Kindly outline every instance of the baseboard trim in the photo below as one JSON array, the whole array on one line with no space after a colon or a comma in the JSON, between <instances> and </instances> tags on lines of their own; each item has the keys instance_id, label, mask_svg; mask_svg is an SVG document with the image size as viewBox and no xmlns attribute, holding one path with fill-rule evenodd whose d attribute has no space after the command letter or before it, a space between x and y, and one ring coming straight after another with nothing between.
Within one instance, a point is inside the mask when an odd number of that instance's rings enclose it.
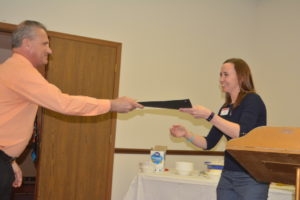
<instances>
[{"instance_id":1,"label":"baseboard trim","mask_svg":"<svg viewBox=\"0 0 300 200\"><path fill-rule=\"evenodd\" d=\"M207 151L185 150L167 150L166 154L169 155L197 155L214 156L223 156L224 154L224 152L220 151ZM150 150L148 149L142 149L124 148L115 148L115 151L113 151L117 154L150 154Z\"/></svg>"}]
</instances>

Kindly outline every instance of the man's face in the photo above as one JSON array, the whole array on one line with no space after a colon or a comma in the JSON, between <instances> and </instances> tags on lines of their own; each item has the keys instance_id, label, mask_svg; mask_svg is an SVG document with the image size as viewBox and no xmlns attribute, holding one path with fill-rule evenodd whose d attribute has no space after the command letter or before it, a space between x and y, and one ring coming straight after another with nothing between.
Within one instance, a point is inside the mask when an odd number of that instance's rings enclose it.
<instances>
[{"instance_id":1,"label":"man's face","mask_svg":"<svg viewBox=\"0 0 300 200\"><path fill-rule=\"evenodd\" d=\"M45 31L45 30L38 28L35 29L35 34L33 38L34 39L27 39L26 43L28 47L30 59L33 65L36 67L44 65L48 63L48 55L52 54L52 51L49 46L49 40L46 32Z\"/></svg>"}]
</instances>

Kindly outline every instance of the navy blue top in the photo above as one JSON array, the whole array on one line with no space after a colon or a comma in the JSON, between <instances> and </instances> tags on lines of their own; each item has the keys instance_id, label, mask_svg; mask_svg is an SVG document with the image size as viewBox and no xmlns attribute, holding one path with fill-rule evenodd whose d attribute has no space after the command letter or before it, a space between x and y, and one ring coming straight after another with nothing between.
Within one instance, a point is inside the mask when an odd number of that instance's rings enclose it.
<instances>
[{"instance_id":1,"label":"navy blue top","mask_svg":"<svg viewBox=\"0 0 300 200\"><path fill-rule=\"evenodd\" d=\"M240 137L242 137L253 129L257 127L266 125L266 109L265 105L263 101L258 94L254 93L248 93L242 100L239 106L233 109L231 105L221 107L218 113L219 116L229 121L240 124ZM208 150L214 147L219 141L223 135L229 140L232 138L222 132L214 126L213 126L210 131L206 137L207 143L207 148ZM224 169L228 170L237 171L245 171L243 167L225 150L224 165Z\"/></svg>"}]
</instances>

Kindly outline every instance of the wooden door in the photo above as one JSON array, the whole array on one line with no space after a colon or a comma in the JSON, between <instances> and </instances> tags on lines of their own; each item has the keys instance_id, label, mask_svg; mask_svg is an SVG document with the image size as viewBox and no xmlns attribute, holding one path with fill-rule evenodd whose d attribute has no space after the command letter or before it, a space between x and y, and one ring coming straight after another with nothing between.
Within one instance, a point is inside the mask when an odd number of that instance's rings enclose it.
<instances>
[{"instance_id":1,"label":"wooden door","mask_svg":"<svg viewBox=\"0 0 300 200\"><path fill-rule=\"evenodd\" d=\"M93 117L87 117L67 116L45 109L43 123L43 129L41 139L39 168L38 173L38 184L36 198L43 200L68 200L101 200L110 199L111 195L112 176L116 115L111 113ZM79 37L59 33L49 32L50 44L53 54L50 58L49 64L47 70L47 79L52 83L59 87L63 92L74 95L84 95L99 98L111 99L117 96L119 79L119 71L121 44L117 43Z\"/></svg>"}]
</instances>

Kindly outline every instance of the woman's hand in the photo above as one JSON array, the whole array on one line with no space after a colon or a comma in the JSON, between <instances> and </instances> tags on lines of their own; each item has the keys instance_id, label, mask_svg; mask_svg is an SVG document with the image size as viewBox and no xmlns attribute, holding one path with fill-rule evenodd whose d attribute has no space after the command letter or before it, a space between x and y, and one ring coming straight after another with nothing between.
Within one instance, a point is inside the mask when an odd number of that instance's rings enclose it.
<instances>
[{"instance_id":1,"label":"woman's hand","mask_svg":"<svg viewBox=\"0 0 300 200\"><path fill-rule=\"evenodd\" d=\"M217 115L216 114L210 122L211 123L221 131L225 134L232 138L238 138L240 133L240 125L237 123L232 122L222 118ZM212 111L202 106L197 105L199 106L195 106L192 108L181 108L179 109L182 113L183 112L190 114L195 118L209 119L207 118L211 115ZM206 148L205 146L201 148Z\"/></svg>"},{"instance_id":2,"label":"woman's hand","mask_svg":"<svg viewBox=\"0 0 300 200\"><path fill-rule=\"evenodd\" d=\"M170 132L172 136L177 137L184 137L186 136L188 132L185 127L184 127L180 125L174 125L170 128Z\"/></svg>"},{"instance_id":3,"label":"woman's hand","mask_svg":"<svg viewBox=\"0 0 300 200\"><path fill-rule=\"evenodd\" d=\"M195 106L192 108L180 108L179 110L182 112L184 112L192 115L193 117L198 119L199 118L207 119L211 113L212 111L202 106L198 105L199 106Z\"/></svg>"}]
</instances>

